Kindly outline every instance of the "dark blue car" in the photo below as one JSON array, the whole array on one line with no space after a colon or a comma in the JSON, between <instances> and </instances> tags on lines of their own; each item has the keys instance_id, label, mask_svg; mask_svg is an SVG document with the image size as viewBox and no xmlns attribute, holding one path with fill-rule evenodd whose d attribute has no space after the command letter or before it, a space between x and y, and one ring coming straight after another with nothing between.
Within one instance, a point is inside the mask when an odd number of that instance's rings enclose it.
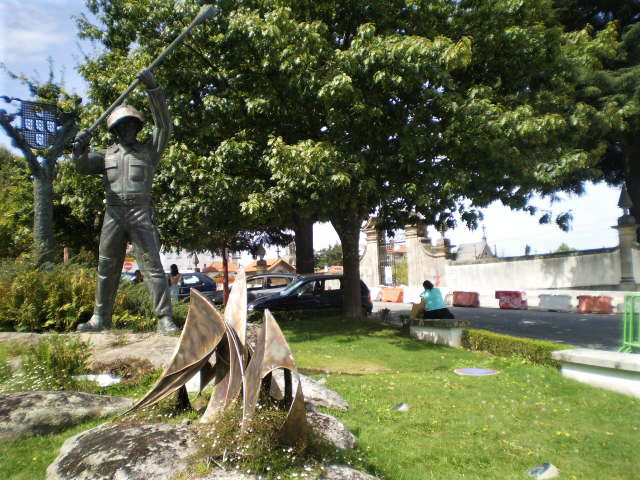
<instances>
[{"instance_id":1,"label":"dark blue car","mask_svg":"<svg viewBox=\"0 0 640 480\"><path fill-rule=\"evenodd\" d=\"M315 310L342 309L343 303L343 275L323 275L305 276L277 294L258 298L248 304L248 311L261 311L268 309L273 311L284 310L302 310L311 309ZM373 308L368 287L360 280L361 290L361 302L364 315L370 314Z\"/></svg>"},{"instance_id":2,"label":"dark blue car","mask_svg":"<svg viewBox=\"0 0 640 480\"><path fill-rule=\"evenodd\" d=\"M188 272L184 273L181 273L181 278L178 287L178 299L181 300L189 298L191 288L194 288L201 292L206 296L211 297L216 290L216 282L207 275L200 272Z\"/></svg>"}]
</instances>

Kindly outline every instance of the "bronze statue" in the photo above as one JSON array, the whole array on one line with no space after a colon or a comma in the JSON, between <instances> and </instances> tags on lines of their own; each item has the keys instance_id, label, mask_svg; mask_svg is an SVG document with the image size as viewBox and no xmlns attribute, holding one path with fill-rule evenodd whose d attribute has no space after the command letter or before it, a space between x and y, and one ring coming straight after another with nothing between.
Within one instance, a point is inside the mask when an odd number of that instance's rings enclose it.
<instances>
[{"instance_id":1,"label":"bronze statue","mask_svg":"<svg viewBox=\"0 0 640 480\"><path fill-rule=\"evenodd\" d=\"M73 154L73 160L80 174L103 174L106 194L106 207L99 245L99 260L94 313L89 321L78 326L78 331L99 331L110 327L114 304L128 242L132 243L150 293L155 315L158 319L157 330L161 333L175 333L177 329L172 318L172 310L167 279L160 260L158 234L153 222L153 212L151 191L155 168L168 142L171 131L171 123L162 88L157 83L151 71L144 69L138 75L138 80L146 87L155 126L151 142L141 143L136 138L144 123L143 115L130 105L121 104L112 111L107 120L107 127L119 140L105 151L87 151L92 134L87 130L80 131L76 137Z\"/></svg>"}]
</instances>

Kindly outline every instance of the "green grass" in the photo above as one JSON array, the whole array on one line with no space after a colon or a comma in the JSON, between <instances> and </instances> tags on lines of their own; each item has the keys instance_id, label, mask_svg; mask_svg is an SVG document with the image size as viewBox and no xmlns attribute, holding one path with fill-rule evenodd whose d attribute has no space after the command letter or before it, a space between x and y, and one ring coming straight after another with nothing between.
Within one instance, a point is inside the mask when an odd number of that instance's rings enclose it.
<instances>
[{"instance_id":1,"label":"green grass","mask_svg":"<svg viewBox=\"0 0 640 480\"><path fill-rule=\"evenodd\" d=\"M10 441L0 441L0 478L8 480L29 480L44 479L47 467L54 461L64 441L74 435L103 423L106 419L100 419L82 423L62 433L46 435L42 435Z\"/></svg>"},{"instance_id":2,"label":"green grass","mask_svg":"<svg viewBox=\"0 0 640 480\"><path fill-rule=\"evenodd\" d=\"M282 321L281 325L300 369L316 378L325 376L328 386L342 395L351 404L348 412L325 410L342 420L358 437L358 449L343 459L389 480L452 479L526 479L526 470L539 463L550 462L557 466L563 479L635 479L639 477L640 403L637 399L590 387L564 378L552 367L535 365L519 357L499 357L480 352L472 352L425 344L393 330L369 323L346 323L334 318L300 321ZM46 467L55 457L64 439L99 422L95 422L58 435L31 438L15 442L0 442L0 479L43 479ZM154 378L149 376L143 384L104 388L99 393L139 397L152 385ZM454 368L471 366L498 369L501 374L487 377L462 377L453 372ZM409 412L397 412L393 406L404 401L410 406ZM0 357L12 355L11 347L0 348Z\"/></svg>"},{"instance_id":3,"label":"green grass","mask_svg":"<svg viewBox=\"0 0 640 480\"><path fill-rule=\"evenodd\" d=\"M361 453L381 477L392 480L437 479L513 479L526 477L525 471L536 464L550 462L558 467L564 479L635 479L639 477L638 448L640 444L640 401L563 378L555 368L534 365L520 358L502 358L482 353L457 350L425 344L403 336L396 331L365 324L354 326L324 320L320 322L290 322L282 326L299 367L311 371L326 370L327 386L342 394L351 406L347 412L331 412L343 421L358 437ZM502 374L488 377L462 377L453 372L454 368L471 366L498 369ZM409 403L409 412L397 412L392 407L401 402Z\"/></svg>"}]
</instances>

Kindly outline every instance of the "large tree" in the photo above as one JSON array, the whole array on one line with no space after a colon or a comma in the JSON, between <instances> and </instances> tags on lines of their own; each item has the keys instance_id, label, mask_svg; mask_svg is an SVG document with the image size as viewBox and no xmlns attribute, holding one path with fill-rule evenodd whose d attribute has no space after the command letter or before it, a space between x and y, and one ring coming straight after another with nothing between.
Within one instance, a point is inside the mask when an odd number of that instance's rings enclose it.
<instances>
[{"instance_id":1,"label":"large tree","mask_svg":"<svg viewBox=\"0 0 640 480\"><path fill-rule=\"evenodd\" d=\"M36 82L23 75L17 75L7 71L8 75L26 84L35 102L52 105L56 108L58 125L52 143L41 148L31 147L20 128L16 126L16 114L0 109L0 125L8 136L12 139L12 145L22 151L24 164L30 175L33 187L33 238L34 256L37 264L53 263L55 259L54 208L54 182L58 169L58 161L63 154L69 150L71 141L77 130L76 122L79 114L80 98L76 95L69 95L55 80L52 68L46 82Z\"/></svg>"},{"instance_id":2,"label":"large tree","mask_svg":"<svg viewBox=\"0 0 640 480\"><path fill-rule=\"evenodd\" d=\"M200 28L158 69L159 82L166 86L175 120L175 143L159 173L165 176L159 210L166 209L165 221L182 222L181 211L192 209L203 219L219 220L221 215L235 215L242 223L276 227L290 225L295 218L330 220L341 240L345 278L345 314L360 316L358 237L361 223L375 210L387 229L402 224L417 214L433 223L450 225L455 211L469 224L476 220L476 209L498 199L515 208L525 208L533 192L549 193L566 185L573 172L590 168L604 150L596 124L608 122L596 109L575 100L574 87L578 77L612 51L613 35L609 29L594 37L582 32L566 35L556 26L550 1L471 0L453 1L377 1L287 2L275 1L219 1L220 14L215 21ZM164 47L198 9L194 1L168 2L156 0L91 0L87 6L103 23L95 26L80 18L81 34L101 42L107 51L81 68L91 85L91 98L98 104L107 105L145 63ZM193 178L217 189L208 194L190 187ZM233 171L234 181L223 181L225 168ZM183 229L199 230L190 222L184 222ZM216 195L235 202L214 202Z\"/></svg>"},{"instance_id":3,"label":"large tree","mask_svg":"<svg viewBox=\"0 0 640 480\"><path fill-rule=\"evenodd\" d=\"M304 52L306 74L319 84L306 83L311 91L298 101L315 113L322 127L299 142L273 135L267 157L276 183L265 195L253 195L251 208L278 204L274 199L294 198L330 219L342 242L346 282L346 315L356 315L359 311L357 242L360 224L374 210L387 229L399 226L417 214L431 223L452 225L455 211L470 225L477 221L476 209L497 200L515 208L526 208L533 192L545 194L571 185L566 178L591 167L604 148L598 126L608 120L592 107L575 101L574 87L580 75L613 50L613 35L610 29L593 38L583 32L565 35L555 26L549 2L465 1L457 2L364 2L331 9L316 8L317 23L304 23L305 12L278 10L278 29L254 26L246 39L256 59L270 60L268 45L283 47L274 33L286 31L280 24L295 21L322 36L321 46ZM324 52L326 57L309 73L309 52ZM255 14L255 25L266 24L268 19ZM277 71L288 64L276 57L280 64L270 68Z\"/></svg>"},{"instance_id":4,"label":"large tree","mask_svg":"<svg viewBox=\"0 0 640 480\"><path fill-rule=\"evenodd\" d=\"M4 148L0 148L0 258L5 257L15 258L24 253L30 251L33 243L32 230L33 222L32 218L33 212L33 192L30 186L26 167L22 158L17 158Z\"/></svg>"},{"instance_id":5,"label":"large tree","mask_svg":"<svg viewBox=\"0 0 640 480\"><path fill-rule=\"evenodd\" d=\"M567 30L574 31L586 28L594 35L607 28L613 28L619 33L619 42L616 55L606 60L599 69L588 69L581 80L579 92L580 99L593 105L600 109L606 109L614 120L607 132L608 148L598 163L600 173L609 184L618 185L624 182L633 201L632 214L640 220L640 7L638 0L554 0L559 12L558 19Z\"/></svg>"}]
</instances>

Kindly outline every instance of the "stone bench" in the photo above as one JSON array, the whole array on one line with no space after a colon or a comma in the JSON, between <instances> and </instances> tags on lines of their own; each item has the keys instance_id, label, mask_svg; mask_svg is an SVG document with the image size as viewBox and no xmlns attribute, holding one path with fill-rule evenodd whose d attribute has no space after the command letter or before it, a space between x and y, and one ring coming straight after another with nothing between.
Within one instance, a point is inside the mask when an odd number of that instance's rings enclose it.
<instances>
[{"instance_id":1,"label":"stone bench","mask_svg":"<svg viewBox=\"0 0 640 480\"><path fill-rule=\"evenodd\" d=\"M467 320L445 319L412 319L410 322L410 336L429 343L444 345L457 348L461 347L462 330L471 324Z\"/></svg>"},{"instance_id":2,"label":"stone bench","mask_svg":"<svg viewBox=\"0 0 640 480\"><path fill-rule=\"evenodd\" d=\"M552 352L552 358L560 362L562 375L584 383L640 398L640 354L635 354L589 349L570 349Z\"/></svg>"}]
</instances>

